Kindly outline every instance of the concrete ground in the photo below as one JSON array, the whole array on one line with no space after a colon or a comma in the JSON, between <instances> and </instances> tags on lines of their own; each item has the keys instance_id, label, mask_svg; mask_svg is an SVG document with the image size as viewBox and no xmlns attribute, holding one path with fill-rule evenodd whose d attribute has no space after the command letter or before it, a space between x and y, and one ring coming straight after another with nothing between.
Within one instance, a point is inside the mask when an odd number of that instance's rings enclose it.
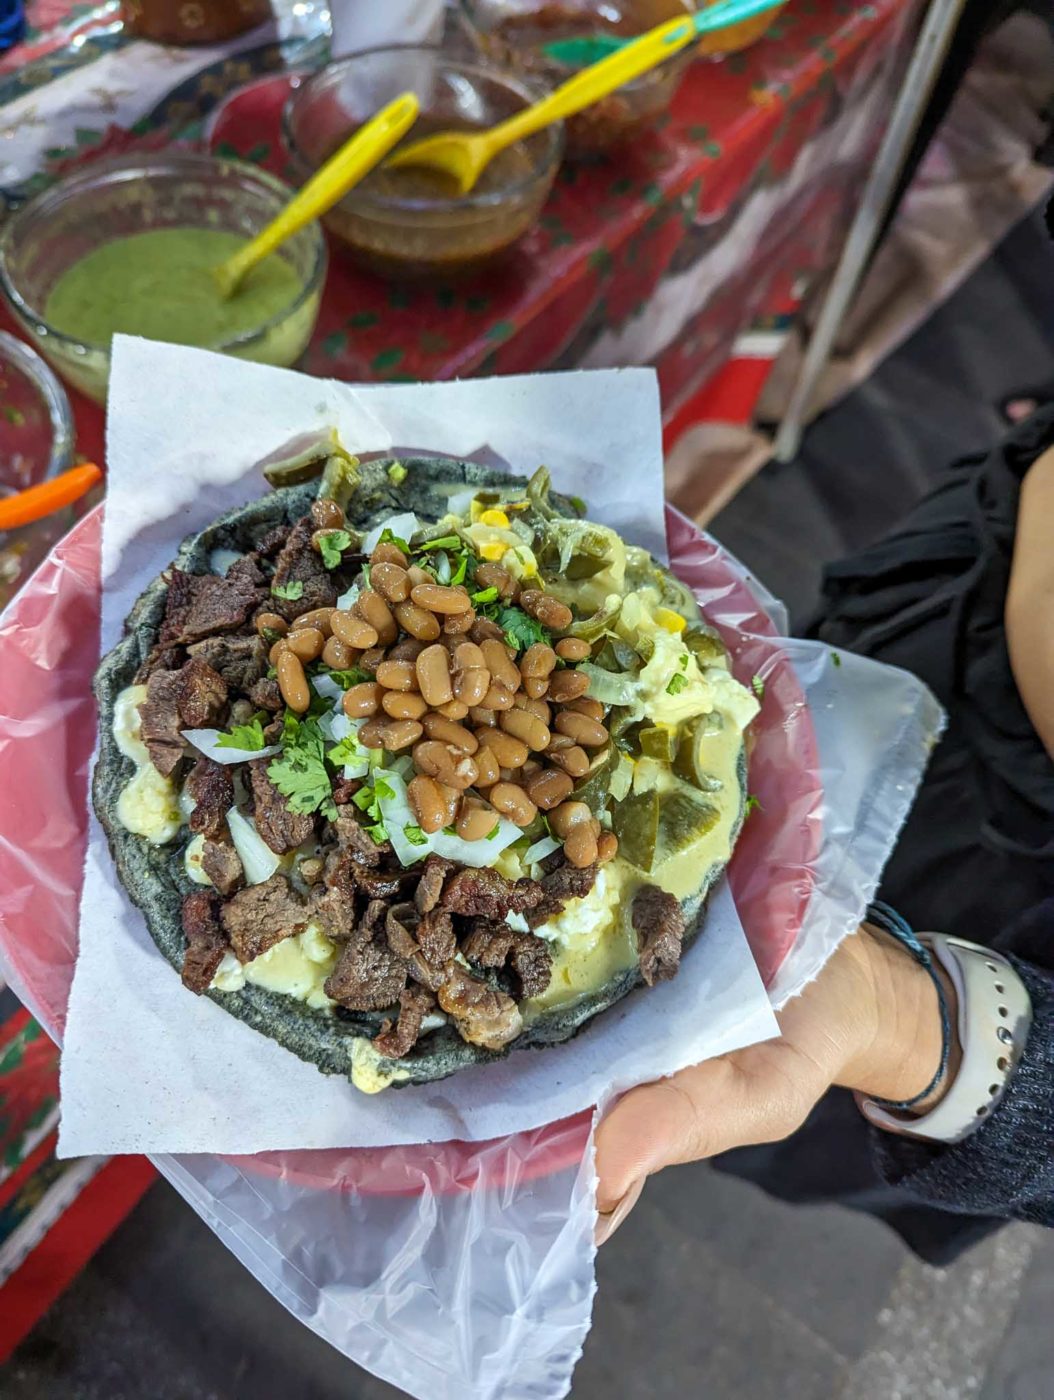
<instances>
[{"instance_id":1,"label":"concrete ground","mask_svg":"<svg viewBox=\"0 0 1054 1400\"><path fill-rule=\"evenodd\" d=\"M656 1178L623 1229L601 1253L594 1325L574 1381L573 1400L963 1400L1054 1400L1054 1237L1024 1225L1010 1226L941 1271L918 1263L886 1226L838 1207L787 1207L749 1186L697 1164ZM867 383L811 430L798 463L765 469L715 522L714 532L789 602L799 622L813 606L821 563L879 534L923 491L943 462L992 441L1000 427L991 404L1015 387L1054 379L1054 255L1036 217L1020 227L959 293ZM166 1184L158 1183L0 1372L0 1394L7 1400L392 1400L399 1394L356 1368L290 1318L243 1270Z\"/></svg>"}]
</instances>

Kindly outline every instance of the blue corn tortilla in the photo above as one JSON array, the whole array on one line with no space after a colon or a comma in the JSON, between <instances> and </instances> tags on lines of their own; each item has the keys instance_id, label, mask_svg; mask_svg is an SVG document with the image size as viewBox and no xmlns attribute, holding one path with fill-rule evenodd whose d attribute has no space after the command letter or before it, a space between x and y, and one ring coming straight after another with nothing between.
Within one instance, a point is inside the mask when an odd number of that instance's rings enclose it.
<instances>
[{"instance_id":1,"label":"blue corn tortilla","mask_svg":"<svg viewBox=\"0 0 1054 1400\"><path fill-rule=\"evenodd\" d=\"M127 619L125 636L100 664L94 680L99 716L100 750L93 778L92 797L122 884L143 913L156 946L177 972L182 968L185 947L181 916L182 898L196 887L185 873L183 856L188 836L158 848L128 831L116 816L120 792L134 772L134 764L119 751L112 730L116 697L130 684L155 643L165 611L168 583L163 573L144 590ZM248 984L238 991L204 993L229 1013L324 1072L348 1076L354 1040L377 1035L388 1018L381 1012L315 1010L292 997ZM497 1053L464 1041L450 1023L428 1033L400 1060L378 1060L378 1072L398 1071L397 1087L439 1080L469 1066L501 1059L512 1049L553 1045L572 1038L592 1019L644 984L639 968L634 965L571 1006L549 1010L533 1019L510 1045ZM392 459L366 463L346 512L349 524L362 531L403 511L414 511L421 520L435 520L447 513L451 491L526 485L525 479L452 458L421 456L398 459L406 474L396 485L389 476ZM317 493L316 480L273 491L221 517L204 530L185 539L173 565L190 573L207 573L214 550L247 552L273 527L293 523L307 513ZM699 890L682 904L686 919L685 948L699 935L709 894L725 870L719 862L701 873ZM745 814L746 752L739 759L740 808L732 836L733 847ZM572 503L554 492L550 503L569 517L578 515Z\"/></svg>"}]
</instances>

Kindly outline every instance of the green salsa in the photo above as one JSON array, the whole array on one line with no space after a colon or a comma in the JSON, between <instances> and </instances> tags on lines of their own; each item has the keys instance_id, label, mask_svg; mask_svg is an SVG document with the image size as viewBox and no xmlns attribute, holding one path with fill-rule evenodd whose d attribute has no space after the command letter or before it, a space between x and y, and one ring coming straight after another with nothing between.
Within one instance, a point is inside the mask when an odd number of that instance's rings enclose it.
<instances>
[{"instance_id":1,"label":"green salsa","mask_svg":"<svg viewBox=\"0 0 1054 1400\"><path fill-rule=\"evenodd\" d=\"M56 282L45 304L45 317L58 330L87 344L108 345L114 333L125 333L168 342L203 347L216 346L257 328L291 307L303 283L292 265L277 252L266 257L245 279L235 296L224 301L211 271L247 242L243 237L227 231L193 227L176 227L126 236L104 244L71 265Z\"/></svg>"}]
</instances>

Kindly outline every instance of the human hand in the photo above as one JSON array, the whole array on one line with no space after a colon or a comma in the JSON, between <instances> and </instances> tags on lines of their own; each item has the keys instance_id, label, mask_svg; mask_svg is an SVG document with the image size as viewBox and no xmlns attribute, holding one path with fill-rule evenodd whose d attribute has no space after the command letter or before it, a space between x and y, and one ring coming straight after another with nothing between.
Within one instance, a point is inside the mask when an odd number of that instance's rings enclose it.
<instances>
[{"instance_id":1,"label":"human hand","mask_svg":"<svg viewBox=\"0 0 1054 1400\"><path fill-rule=\"evenodd\" d=\"M836 1084L870 1096L898 1101L909 1100L928 1086L941 1062L942 1036L938 996L929 974L902 947L865 926L844 940L815 981L779 1013L780 1038L713 1059L625 1094L603 1120L597 1132L599 1243L610 1236L633 1207L648 1175L670 1165L707 1158L736 1147L783 1139L797 1129L826 1090ZM938 1100L943 1084L916 1111L927 1111Z\"/></svg>"}]
</instances>

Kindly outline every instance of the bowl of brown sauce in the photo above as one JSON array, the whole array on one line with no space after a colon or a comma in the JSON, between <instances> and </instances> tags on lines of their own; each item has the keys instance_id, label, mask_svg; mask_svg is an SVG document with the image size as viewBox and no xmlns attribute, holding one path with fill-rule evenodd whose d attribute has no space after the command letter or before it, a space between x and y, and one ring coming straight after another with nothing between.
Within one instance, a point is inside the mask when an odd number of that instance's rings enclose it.
<instances>
[{"instance_id":1,"label":"bowl of brown sauce","mask_svg":"<svg viewBox=\"0 0 1054 1400\"><path fill-rule=\"evenodd\" d=\"M547 50L551 43L568 39L613 36L632 39L667 21L694 14L694 0L461 0L461 11L478 51L487 61L521 75L536 78L551 88L568 80L582 69L553 58ZM667 111L692 59L692 45L567 120L567 148L569 156L588 157L628 144L651 126Z\"/></svg>"},{"instance_id":2,"label":"bowl of brown sauce","mask_svg":"<svg viewBox=\"0 0 1054 1400\"><path fill-rule=\"evenodd\" d=\"M462 196L448 176L428 169L377 167L323 217L323 222L363 266L393 278L445 277L477 269L507 251L534 223L552 186L564 148L562 126L553 126L504 150L487 166L471 193ZM441 130L486 129L518 113L545 93L530 79L457 58L437 47L393 46L360 52L328 65L291 92L283 113L283 133L295 179L308 179L349 135L399 94L411 89L419 97L421 114L403 141L408 143Z\"/></svg>"}]
</instances>

